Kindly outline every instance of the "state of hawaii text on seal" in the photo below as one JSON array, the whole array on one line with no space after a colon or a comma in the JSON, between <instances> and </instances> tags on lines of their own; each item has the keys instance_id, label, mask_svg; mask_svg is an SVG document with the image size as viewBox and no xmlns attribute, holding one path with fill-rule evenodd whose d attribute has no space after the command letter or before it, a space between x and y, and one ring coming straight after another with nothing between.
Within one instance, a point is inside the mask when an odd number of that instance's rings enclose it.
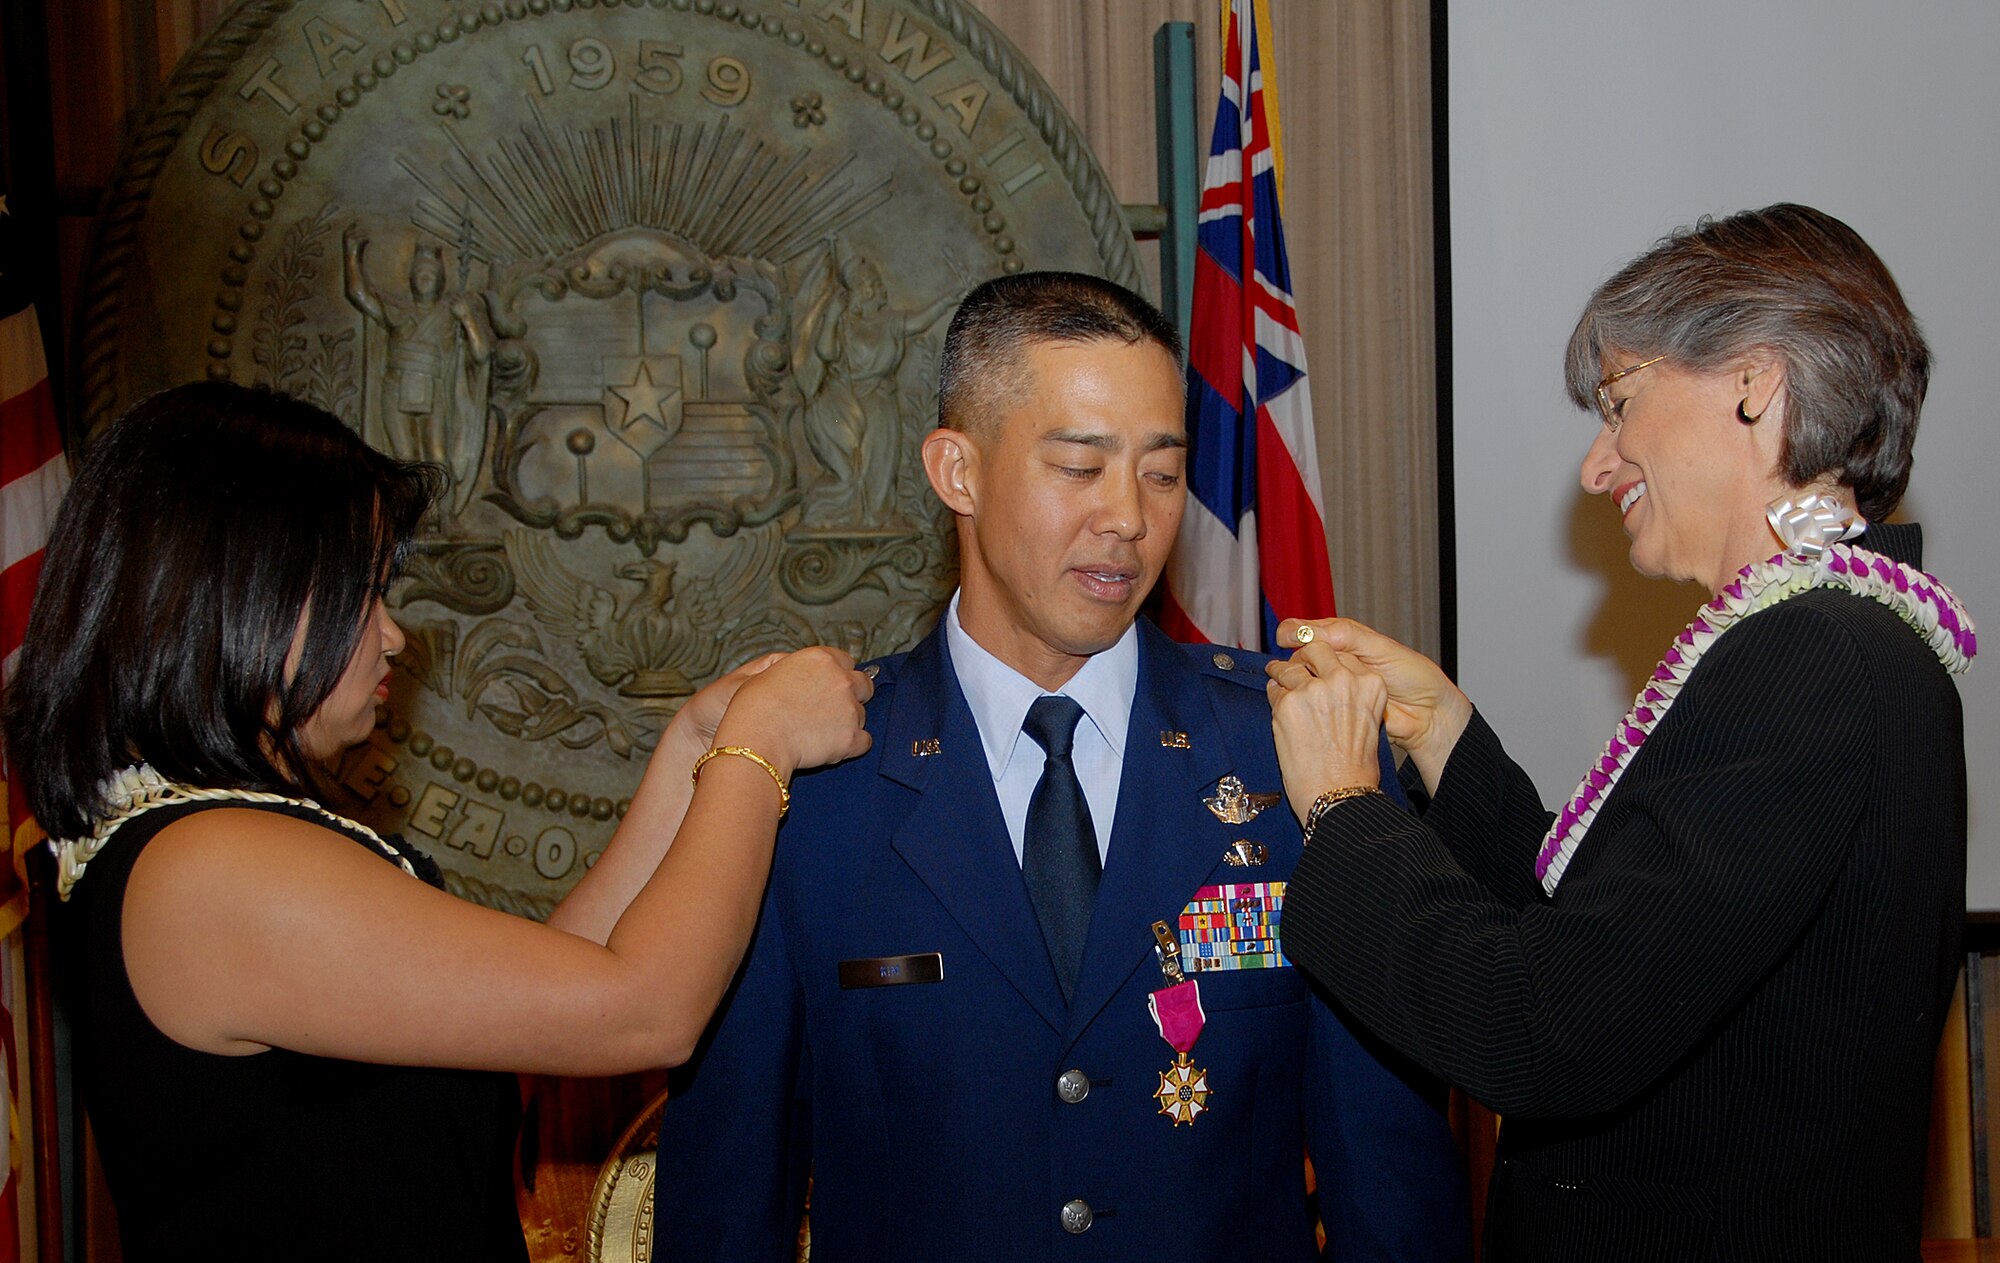
<instances>
[{"instance_id":1,"label":"state of hawaii text on seal","mask_svg":"<svg viewBox=\"0 0 2000 1263\"><path fill-rule=\"evenodd\" d=\"M929 493L914 452L934 418L935 355L951 308L979 280L1032 267L1083 270L1141 284L1118 200L1049 89L1004 38L958 0L246 0L184 61L128 143L92 237L79 313L78 444L150 391L202 376L268 384L326 405L385 452L442 465L450 482L389 601L409 636L380 727L339 766L336 808L435 853L458 894L541 917L603 849L663 725L694 688L763 651L820 642L867 657L905 648L926 628L954 584L948 516Z\"/></svg>"}]
</instances>

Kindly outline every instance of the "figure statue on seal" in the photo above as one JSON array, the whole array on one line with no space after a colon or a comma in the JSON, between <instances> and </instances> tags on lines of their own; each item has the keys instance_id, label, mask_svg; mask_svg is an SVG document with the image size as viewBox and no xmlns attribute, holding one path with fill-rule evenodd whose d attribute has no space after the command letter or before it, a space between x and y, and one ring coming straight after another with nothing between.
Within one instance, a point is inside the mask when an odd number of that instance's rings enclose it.
<instances>
[{"instance_id":1,"label":"figure statue on seal","mask_svg":"<svg viewBox=\"0 0 2000 1263\"><path fill-rule=\"evenodd\" d=\"M486 448L494 337L481 300L461 283L458 292L447 295L444 263L438 246L418 243L413 250L408 276L410 302L406 307L382 300L369 285L363 258L368 241L351 224L342 234L346 298L364 316L363 437L398 459L432 461L448 470L453 486L441 507L455 517L469 505Z\"/></svg>"},{"instance_id":2,"label":"figure statue on seal","mask_svg":"<svg viewBox=\"0 0 2000 1263\"><path fill-rule=\"evenodd\" d=\"M803 400L804 431L808 448L825 474L808 499L807 527L877 529L899 525L895 508L896 481L903 439L897 379L911 338L921 336L957 304L960 294L950 292L913 316L888 309L886 287L876 263L864 257L840 254L832 242L811 270L792 354L793 373Z\"/></svg>"}]
</instances>

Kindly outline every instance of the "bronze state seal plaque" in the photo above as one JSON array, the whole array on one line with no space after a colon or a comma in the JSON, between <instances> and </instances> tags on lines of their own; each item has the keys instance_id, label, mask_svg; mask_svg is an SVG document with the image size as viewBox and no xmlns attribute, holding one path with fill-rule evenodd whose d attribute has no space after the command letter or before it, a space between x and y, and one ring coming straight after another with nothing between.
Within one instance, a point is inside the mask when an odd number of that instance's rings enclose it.
<instances>
[{"instance_id":1,"label":"bronze state seal plaque","mask_svg":"<svg viewBox=\"0 0 2000 1263\"><path fill-rule=\"evenodd\" d=\"M80 320L84 438L149 391L203 375L272 385L329 407L385 452L438 463L450 480L390 600L409 637L379 730L338 767L339 809L403 832L438 856L455 892L516 913L542 917L608 841L662 727L693 689L761 651L823 642L866 657L903 649L931 622L953 582L948 516L929 493L914 453L932 419L936 350L952 304L979 280L1029 267L1086 270L1138 285L1132 242L1102 174L1044 84L1007 41L958 0L245 0L183 64L129 144L93 239Z\"/></svg>"}]
</instances>

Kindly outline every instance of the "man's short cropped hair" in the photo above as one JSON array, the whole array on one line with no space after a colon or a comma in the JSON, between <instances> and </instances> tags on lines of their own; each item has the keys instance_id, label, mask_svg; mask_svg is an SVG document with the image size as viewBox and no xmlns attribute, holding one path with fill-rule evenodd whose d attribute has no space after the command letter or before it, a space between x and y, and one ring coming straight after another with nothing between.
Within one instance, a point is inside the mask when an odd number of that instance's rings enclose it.
<instances>
[{"instance_id":1,"label":"man's short cropped hair","mask_svg":"<svg viewBox=\"0 0 2000 1263\"><path fill-rule=\"evenodd\" d=\"M939 425L978 435L1029 389L1023 352L1031 344L1114 340L1130 345L1148 341L1168 353L1178 367L1182 361L1182 345L1173 324L1146 299L1113 282L1083 273L1044 271L1002 276L977 286L963 299L947 330L940 362Z\"/></svg>"}]
</instances>

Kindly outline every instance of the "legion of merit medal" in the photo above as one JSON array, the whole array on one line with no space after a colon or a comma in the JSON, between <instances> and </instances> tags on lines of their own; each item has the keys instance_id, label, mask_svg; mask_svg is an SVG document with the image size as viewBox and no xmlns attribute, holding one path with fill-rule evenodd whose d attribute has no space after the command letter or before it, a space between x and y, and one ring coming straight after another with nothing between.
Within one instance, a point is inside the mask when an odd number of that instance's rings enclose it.
<instances>
[{"instance_id":1,"label":"legion of merit medal","mask_svg":"<svg viewBox=\"0 0 2000 1263\"><path fill-rule=\"evenodd\" d=\"M1168 985L1148 996L1149 1011L1163 1039L1176 1051L1176 1061L1160 1075L1160 1084L1154 1095L1160 1104L1160 1113L1171 1119L1174 1125L1191 1124L1209 1108L1210 1090L1205 1069L1191 1062L1189 1055L1206 1022L1201 1005L1198 980L1186 978L1180 964L1178 939L1166 921L1155 921L1152 929L1163 975Z\"/></svg>"}]
</instances>

